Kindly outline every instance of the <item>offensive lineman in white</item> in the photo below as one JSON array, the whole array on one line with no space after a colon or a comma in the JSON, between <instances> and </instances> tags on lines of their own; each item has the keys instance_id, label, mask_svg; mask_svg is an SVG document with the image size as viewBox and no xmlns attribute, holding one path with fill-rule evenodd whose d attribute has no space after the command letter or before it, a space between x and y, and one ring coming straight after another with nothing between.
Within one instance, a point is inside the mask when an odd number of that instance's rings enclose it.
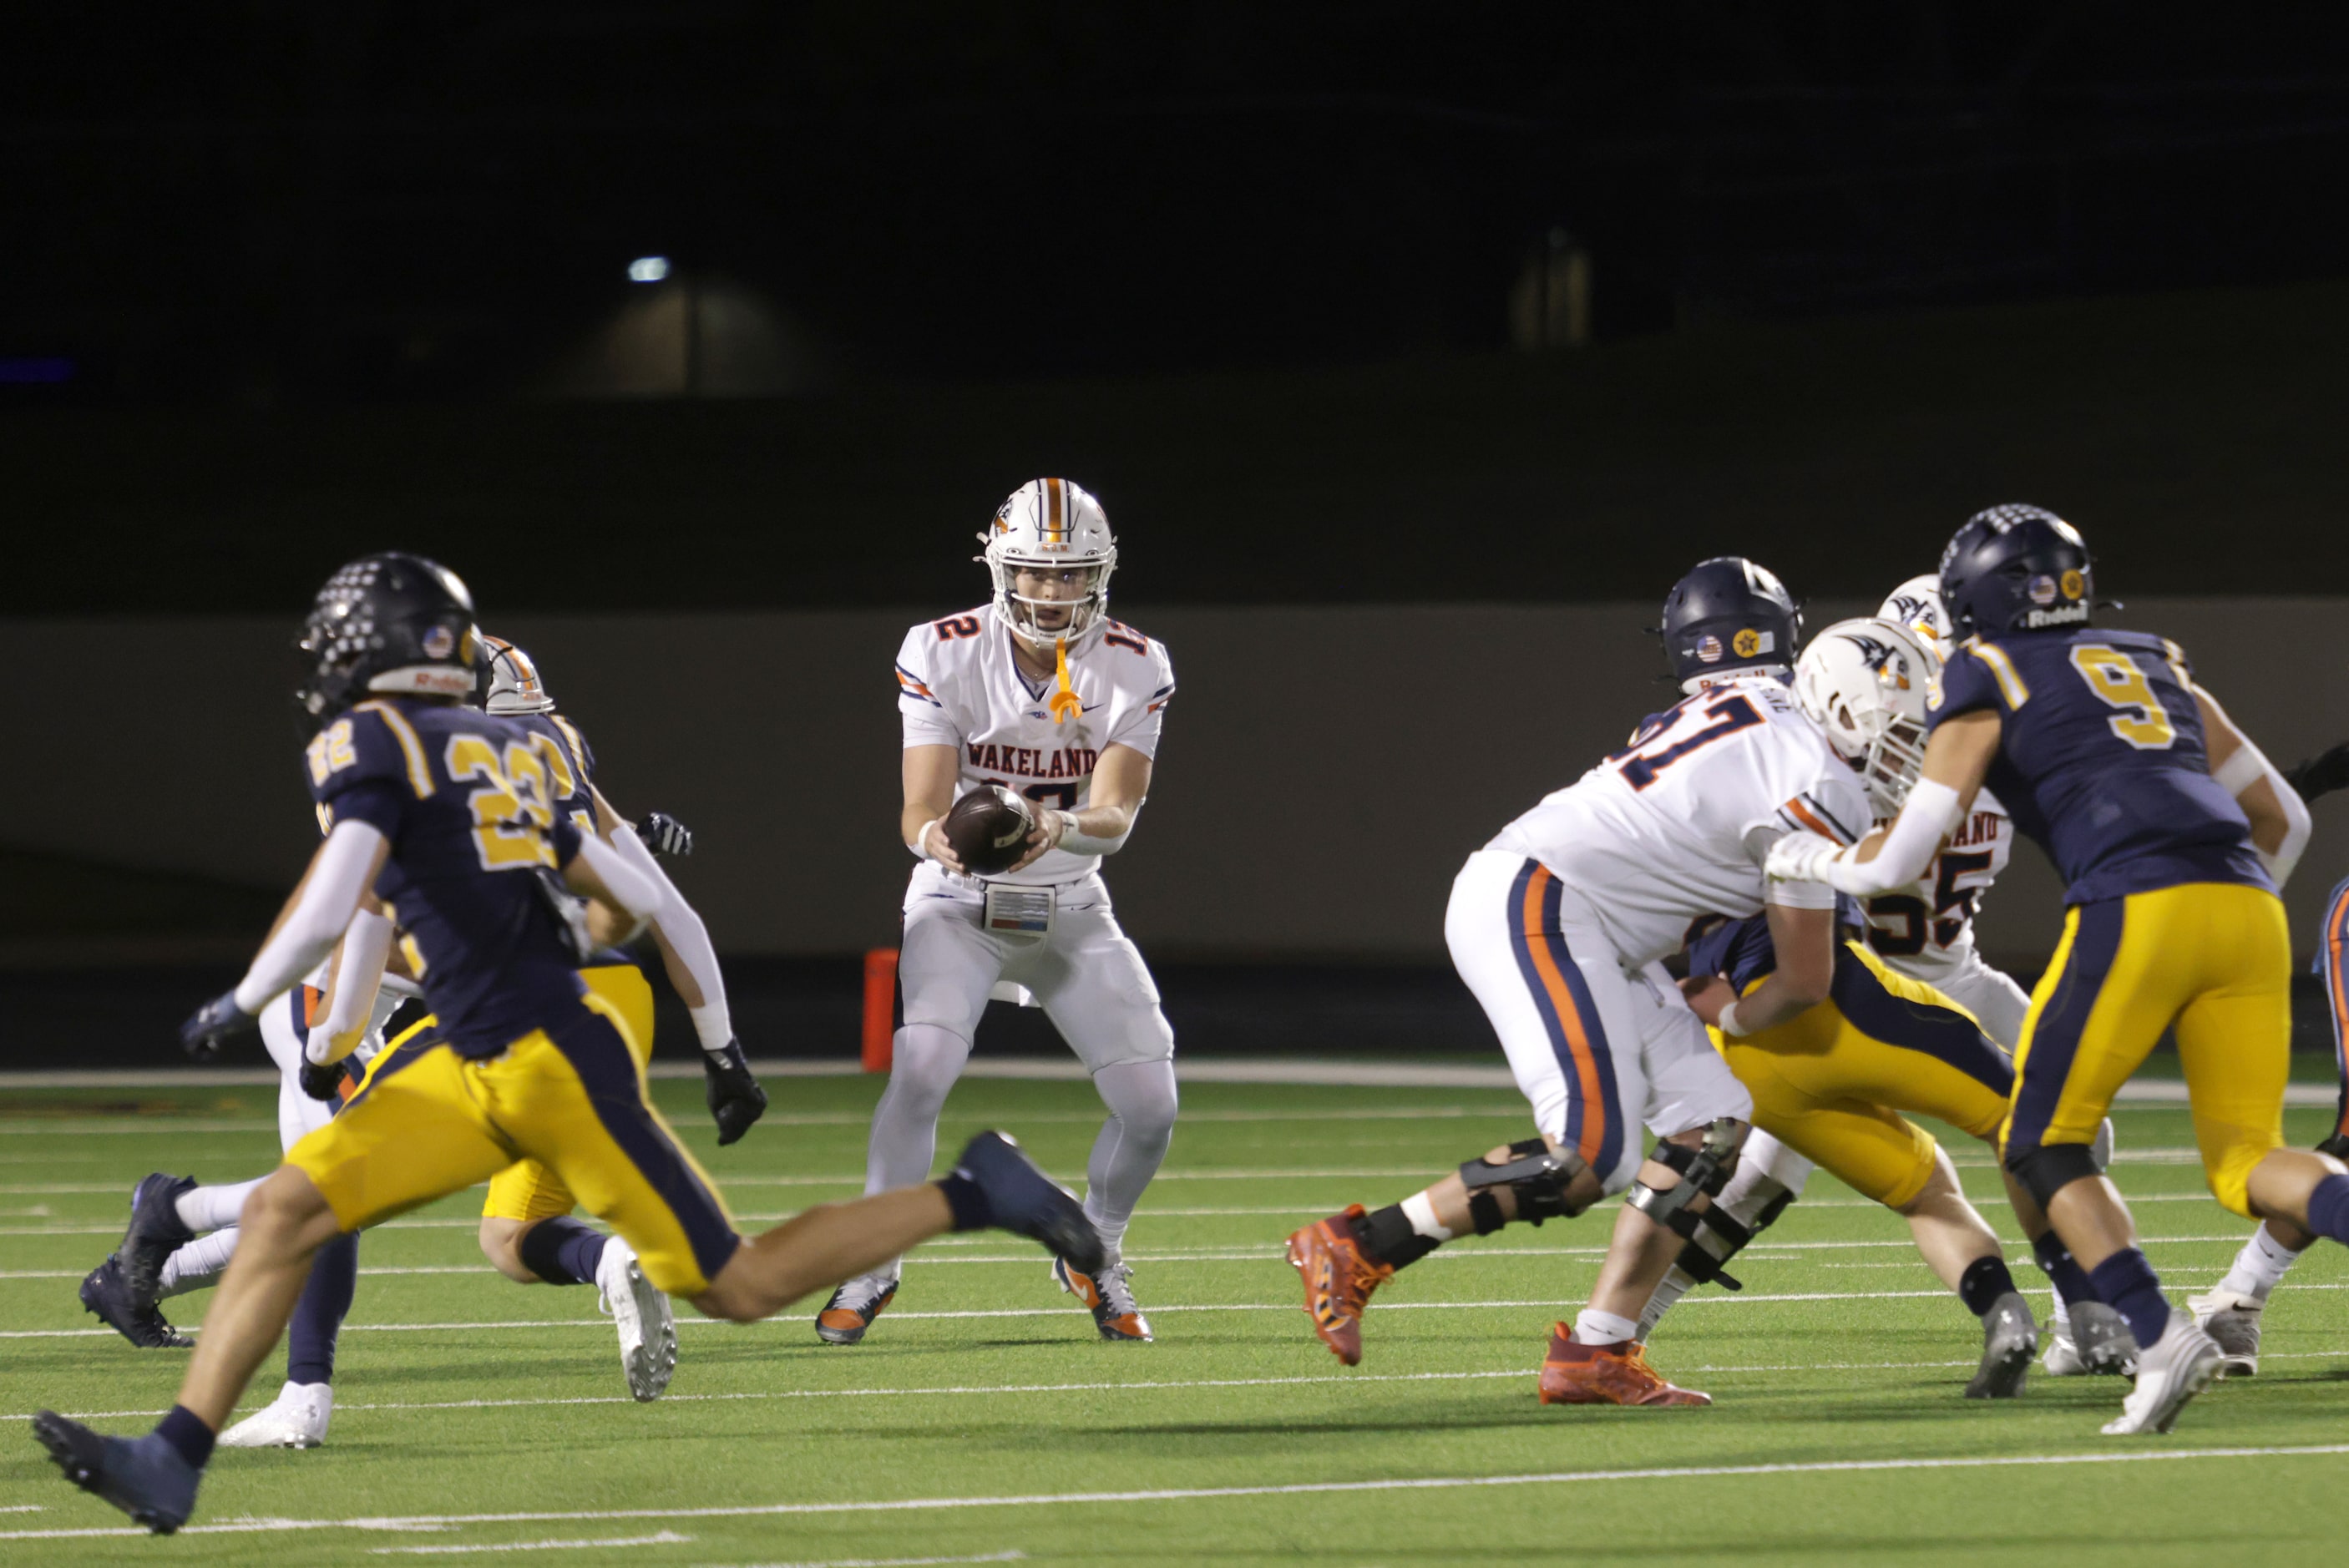
<instances>
[{"instance_id":1,"label":"offensive lineman in white","mask_svg":"<svg viewBox=\"0 0 2349 1568\"><path fill-rule=\"evenodd\" d=\"M1832 974L1832 900L1761 876L1770 846L1797 830L1855 841L1870 819L1861 782L1796 707L1785 684L1800 624L1793 601L1774 575L1741 557L1702 562L1667 597L1661 629L1686 699L1644 723L1628 746L1503 830L1456 878L1445 924L1454 961L1498 1034L1541 1134L1463 1164L1458 1174L1371 1214L1357 1204L1289 1238L1317 1333L1350 1366L1361 1358L1360 1317L1375 1286L1456 1234L1583 1212L1602 1195L1630 1189L1588 1308L1554 1330L1538 1385L1542 1402L1653 1406L1710 1404L1709 1396L1673 1387L1650 1367L1636 1336L1640 1313L1735 1162L1753 1105L1661 965L1699 918L1767 913L1782 965L1723 1017L1730 1034L1772 1027L1826 996ZM1640 1122L1659 1137L1653 1157L1641 1160Z\"/></svg>"},{"instance_id":2,"label":"offensive lineman in white","mask_svg":"<svg viewBox=\"0 0 2349 1568\"><path fill-rule=\"evenodd\" d=\"M1046 477L1014 490L980 537L995 588L991 604L912 627L899 652L896 670L904 732L902 839L919 860L905 894L899 973L903 1024L895 1036L892 1075L872 1123L866 1191L877 1192L928 1180L942 1106L971 1052L976 1027L991 994L1040 1005L1088 1069L1109 1113L1089 1161L1085 1211L1102 1237L1107 1261L1097 1276L1055 1262L1053 1277L1089 1306L1102 1338L1132 1343L1152 1338L1119 1253L1129 1218L1168 1150L1177 1106L1171 1031L1145 963L1117 923L1099 866L1124 844L1147 790L1174 676L1165 646L1106 616L1107 587L1118 553L1101 502L1073 481ZM955 799L988 784L1005 786L1030 803L1035 820L1026 854L1005 873L968 875L939 827ZM831 1344L855 1344L896 1293L898 1264L843 1284L816 1318L817 1334Z\"/></svg>"}]
</instances>

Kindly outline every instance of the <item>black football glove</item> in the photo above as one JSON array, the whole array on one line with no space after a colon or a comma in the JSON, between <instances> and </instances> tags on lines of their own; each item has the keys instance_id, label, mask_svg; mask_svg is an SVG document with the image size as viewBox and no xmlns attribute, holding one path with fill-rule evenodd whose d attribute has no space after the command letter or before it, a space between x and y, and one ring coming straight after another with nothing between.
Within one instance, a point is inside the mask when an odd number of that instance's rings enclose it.
<instances>
[{"instance_id":1,"label":"black football glove","mask_svg":"<svg viewBox=\"0 0 2349 1568\"><path fill-rule=\"evenodd\" d=\"M257 1019L238 1006L233 991L211 999L180 1026L180 1038L183 1048L190 1057L202 1063L217 1060L223 1042L257 1026Z\"/></svg>"},{"instance_id":2,"label":"black football glove","mask_svg":"<svg viewBox=\"0 0 2349 1568\"><path fill-rule=\"evenodd\" d=\"M313 1099L332 1104L337 1098L339 1089L347 1076L347 1058L328 1064L313 1063L305 1054L302 1058L298 1073L299 1083L304 1093Z\"/></svg>"},{"instance_id":3,"label":"black football glove","mask_svg":"<svg viewBox=\"0 0 2349 1568\"><path fill-rule=\"evenodd\" d=\"M692 852L693 836L689 830L673 817L659 811L647 812L635 825L635 830L648 851L657 857L688 858Z\"/></svg>"},{"instance_id":4,"label":"black football glove","mask_svg":"<svg viewBox=\"0 0 2349 1568\"><path fill-rule=\"evenodd\" d=\"M708 1106L719 1132L719 1143L722 1147L737 1141L763 1115L769 1100L749 1067L745 1053L737 1039L730 1038L722 1050L704 1053Z\"/></svg>"},{"instance_id":5,"label":"black football glove","mask_svg":"<svg viewBox=\"0 0 2349 1568\"><path fill-rule=\"evenodd\" d=\"M2312 801L2323 795L2349 786L2349 742L2344 742L2313 758L2303 760L2284 774L2286 781L2305 801Z\"/></svg>"}]
</instances>

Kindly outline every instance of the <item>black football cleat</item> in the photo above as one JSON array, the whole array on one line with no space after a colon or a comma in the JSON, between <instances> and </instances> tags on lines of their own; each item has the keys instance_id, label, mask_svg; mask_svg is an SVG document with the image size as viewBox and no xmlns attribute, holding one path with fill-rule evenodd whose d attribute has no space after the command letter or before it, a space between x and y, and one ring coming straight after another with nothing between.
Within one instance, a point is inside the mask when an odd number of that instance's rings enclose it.
<instances>
[{"instance_id":1,"label":"black football cleat","mask_svg":"<svg viewBox=\"0 0 2349 1568\"><path fill-rule=\"evenodd\" d=\"M152 1308L160 1295L160 1276L164 1264L175 1248L194 1239L194 1232L181 1220L176 1209L176 1198L196 1186L193 1177L174 1177L158 1171L142 1179L133 1190L131 1219L117 1254L130 1303L141 1309Z\"/></svg>"},{"instance_id":2,"label":"black football cleat","mask_svg":"<svg viewBox=\"0 0 2349 1568\"><path fill-rule=\"evenodd\" d=\"M32 1421L33 1433L71 1482L116 1507L156 1534L172 1534L191 1514L202 1471L189 1465L165 1439L152 1433L135 1439L102 1436L52 1411L41 1410Z\"/></svg>"},{"instance_id":3,"label":"black football cleat","mask_svg":"<svg viewBox=\"0 0 2349 1568\"><path fill-rule=\"evenodd\" d=\"M1073 1194L1053 1181L1026 1156L1014 1139L990 1130L973 1138L958 1158L955 1173L972 1181L985 1196L992 1226L1034 1239L1077 1269L1090 1274L1101 1270L1106 1253L1100 1235Z\"/></svg>"},{"instance_id":4,"label":"black football cleat","mask_svg":"<svg viewBox=\"0 0 2349 1568\"><path fill-rule=\"evenodd\" d=\"M135 1346L144 1348L187 1348L193 1340L174 1329L153 1305L141 1309L133 1303L121 1273L119 1254L111 1254L85 1278L78 1292L82 1305Z\"/></svg>"}]
</instances>

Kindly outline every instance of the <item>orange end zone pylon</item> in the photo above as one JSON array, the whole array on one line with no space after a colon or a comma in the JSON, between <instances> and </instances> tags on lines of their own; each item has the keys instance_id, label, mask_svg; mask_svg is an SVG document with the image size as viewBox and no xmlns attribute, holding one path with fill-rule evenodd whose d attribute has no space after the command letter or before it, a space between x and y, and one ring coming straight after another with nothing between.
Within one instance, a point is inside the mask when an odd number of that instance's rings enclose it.
<instances>
[{"instance_id":1,"label":"orange end zone pylon","mask_svg":"<svg viewBox=\"0 0 2349 1568\"><path fill-rule=\"evenodd\" d=\"M869 950L865 955L862 1047L862 1068L867 1073L885 1073L891 1071L893 1057L895 995L899 953L895 947Z\"/></svg>"}]
</instances>

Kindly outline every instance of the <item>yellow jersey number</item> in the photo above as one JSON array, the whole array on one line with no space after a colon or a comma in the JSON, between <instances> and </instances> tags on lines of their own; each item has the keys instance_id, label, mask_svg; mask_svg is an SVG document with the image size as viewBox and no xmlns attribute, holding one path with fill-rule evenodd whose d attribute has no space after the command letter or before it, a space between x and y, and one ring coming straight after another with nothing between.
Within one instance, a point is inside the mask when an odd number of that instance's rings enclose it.
<instances>
[{"instance_id":1,"label":"yellow jersey number","mask_svg":"<svg viewBox=\"0 0 2349 1568\"><path fill-rule=\"evenodd\" d=\"M2176 727L2137 663L2120 650L2106 645L2082 644L2073 647L2069 660L2096 697L2118 710L2108 721L2112 733L2129 745L2139 749L2167 749L2176 739Z\"/></svg>"},{"instance_id":2,"label":"yellow jersey number","mask_svg":"<svg viewBox=\"0 0 2349 1568\"><path fill-rule=\"evenodd\" d=\"M471 734L450 738L444 760L451 780L482 779L483 783L468 796L477 851L483 870L557 865L549 832L555 820L546 767L537 748L518 741L506 744L502 756L489 739Z\"/></svg>"}]
</instances>

